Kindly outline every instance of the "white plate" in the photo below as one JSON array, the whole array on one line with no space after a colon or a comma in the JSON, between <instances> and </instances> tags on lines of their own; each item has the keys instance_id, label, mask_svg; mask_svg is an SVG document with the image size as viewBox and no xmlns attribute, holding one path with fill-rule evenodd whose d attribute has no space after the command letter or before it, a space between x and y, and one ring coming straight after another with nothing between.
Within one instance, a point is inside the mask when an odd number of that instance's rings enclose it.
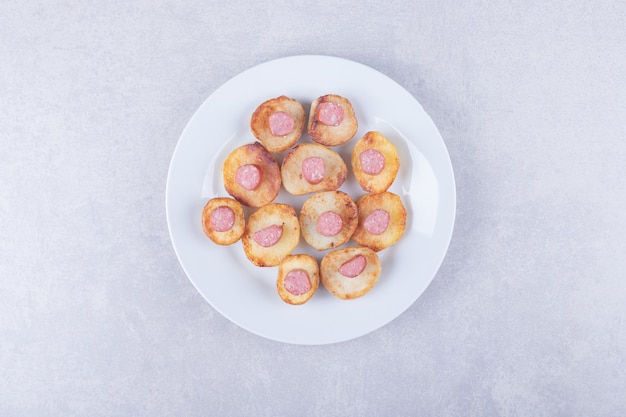
<instances>
[{"instance_id":1,"label":"white plate","mask_svg":"<svg viewBox=\"0 0 626 417\"><path fill-rule=\"evenodd\" d=\"M175 251L182 266L194 286L215 309L242 328L271 340L308 345L334 343L359 337L383 326L404 312L423 292L435 276L448 248L454 224L456 199L453 171L445 145L437 128L418 102L396 82L367 66L344 59L324 56L294 56L266 62L245 71L223 84L200 106L183 131L172 158L167 181L166 204L168 226ZM350 155L354 142L367 131L376 130L384 134L399 149L401 169L390 191L400 195L407 210L407 229L399 242L379 253L383 272L375 287L363 297L348 301L336 299L322 285L310 301L300 306L287 305L279 298L275 286L277 267L261 268L253 266L246 258L240 241L230 246L216 246L203 233L200 220L202 208L211 197L227 195L222 184L221 165L227 154L238 146L255 141L249 127L250 115L262 101L285 94L300 101L307 110L316 97L329 93L338 94L350 99L360 124L354 140L335 148L349 165ZM276 201L293 204L298 212L305 197L292 197L282 189ZM350 174L342 189L355 199L363 193ZM312 249L302 240L294 253L310 253L320 260L323 254ZM300 141L311 142L305 133Z\"/></svg>"}]
</instances>

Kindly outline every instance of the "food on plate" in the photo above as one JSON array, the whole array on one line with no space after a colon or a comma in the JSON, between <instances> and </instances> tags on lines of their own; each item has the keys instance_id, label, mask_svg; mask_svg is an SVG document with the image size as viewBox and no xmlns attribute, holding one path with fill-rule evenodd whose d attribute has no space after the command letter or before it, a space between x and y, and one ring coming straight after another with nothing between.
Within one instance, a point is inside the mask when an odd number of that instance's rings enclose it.
<instances>
[{"instance_id":1,"label":"food on plate","mask_svg":"<svg viewBox=\"0 0 626 417\"><path fill-rule=\"evenodd\" d=\"M281 152L286 150L293 146L301 136L305 122L305 112L302 105L295 99L282 95L282 96L270 99L264 102L258 106L252 115L250 125L253 135L262 142L266 149L271 152Z\"/></svg>"},{"instance_id":2,"label":"food on plate","mask_svg":"<svg viewBox=\"0 0 626 417\"><path fill-rule=\"evenodd\" d=\"M382 192L384 193L366 194L357 200L359 224L351 238L358 244L367 247L378 252L396 243L402 236L404 232L406 223L406 210L399 196L390 192Z\"/></svg>"},{"instance_id":3,"label":"food on plate","mask_svg":"<svg viewBox=\"0 0 626 417\"><path fill-rule=\"evenodd\" d=\"M277 196L280 190L281 182L280 167L272 154L259 143L255 142L238 147L229 154L223 164L222 169L225 189L230 195L243 204L250 207L261 207L273 201Z\"/></svg>"},{"instance_id":4,"label":"food on plate","mask_svg":"<svg viewBox=\"0 0 626 417\"><path fill-rule=\"evenodd\" d=\"M307 127L308 135L316 142L328 146L336 146L347 142L355 135L358 127L358 122L352 105L349 100L341 96L333 94L329 94L317 98L311 105Z\"/></svg>"},{"instance_id":5,"label":"food on plate","mask_svg":"<svg viewBox=\"0 0 626 417\"><path fill-rule=\"evenodd\" d=\"M286 204L276 203L270 203L258 209L249 216L242 239L244 251L248 259L256 266L276 266L288 255L292 252L299 242L300 236L300 227L297 214L294 208Z\"/></svg>"},{"instance_id":6,"label":"food on plate","mask_svg":"<svg viewBox=\"0 0 626 417\"><path fill-rule=\"evenodd\" d=\"M278 275L276 284L279 296L287 303L295 305L299 305L308 301L315 293L319 285L319 269L317 261L312 256L305 254L296 254L285 257L279 265L278 270Z\"/></svg>"},{"instance_id":7,"label":"food on plate","mask_svg":"<svg viewBox=\"0 0 626 417\"><path fill-rule=\"evenodd\" d=\"M358 222L357 204L346 193L337 190L317 193L305 201L300 212L299 217L302 236L307 243L319 251L337 247L348 241L356 229Z\"/></svg>"},{"instance_id":8,"label":"food on plate","mask_svg":"<svg viewBox=\"0 0 626 417\"><path fill-rule=\"evenodd\" d=\"M345 144L356 134L358 124L352 104L342 96L329 94L317 98L311 105L307 130L314 143L298 143L306 120L303 108L298 101L283 95L261 103L252 114L250 126L255 137L260 141L237 147L226 158L222 166L224 186L231 198L217 197L207 201L202 214L203 230L210 239L219 245L230 245L241 239L244 252L251 263L260 267L279 266L276 284L279 295L284 302L295 305L306 303L316 292L320 282L335 296L342 299L351 299L363 296L375 285L381 273L381 265L377 252L395 244L405 231L407 213L399 196L387 191L399 172L399 160L397 148L380 132L370 131L357 141L351 155L351 167L361 188L368 193L355 201L346 193L339 190L346 180L349 170L339 153L329 147ZM305 200L299 214L291 205L275 202L282 185L293 196L312 195ZM320 265L310 254L292 254L302 237L313 248L319 251L329 250L323 257ZM280 166L272 153L288 151ZM358 246L338 248L352 238ZM245 206L255 208L246 221L244 214Z\"/></svg>"},{"instance_id":9,"label":"food on plate","mask_svg":"<svg viewBox=\"0 0 626 417\"><path fill-rule=\"evenodd\" d=\"M282 162L281 171L282 184L286 191L294 195L302 195L314 192L336 190L343 184L346 179L348 170L346 164L338 153L328 147L314 143L301 143L288 152Z\"/></svg>"},{"instance_id":10,"label":"food on plate","mask_svg":"<svg viewBox=\"0 0 626 417\"><path fill-rule=\"evenodd\" d=\"M381 273L382 268L378 256L375 251L365 247L348 247L333 250L325 255L321 261L320 270L321 281L325 287L335 296L341 299L352 299L360 297L370 291L377 281Z\"/></svg>"},{"instance_id":11,"label":"food on plate","mask_svg":"<svg viewBox=\"0 0 626 417\"><path fill-rule=\"evenodd\" d=\"M369 131L362 138L358 140L353 149L351 160L352 169L357 180L363 190L372 193L381 193L387 190L396 178L399 168L399 161L397 149L386 137L379 132L375 131Z\"/></svg>"},{"instance_id":12,"label":"food on plate","mask_svg":"<svg viewBox=\"0 0 626 417\"><path fill-rule=\"evenodd\" d=\"M240 239L244 231L245 225L245 220L243 207L238 201L231 198L221 197L216 197L208 201L204 207L202 213L202 224L204 232L214 243L221 245L229 245L234 243Z\"/></svg>"}]
</instances>

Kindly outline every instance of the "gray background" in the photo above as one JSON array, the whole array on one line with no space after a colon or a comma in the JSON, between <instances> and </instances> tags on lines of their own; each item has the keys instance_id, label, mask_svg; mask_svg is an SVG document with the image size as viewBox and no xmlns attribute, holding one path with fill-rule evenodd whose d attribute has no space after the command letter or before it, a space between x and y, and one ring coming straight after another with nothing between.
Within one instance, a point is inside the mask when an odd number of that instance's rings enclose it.
<instances>
[{"instance_id":1,"label":"gray background","mask_svg":"<svg viewBox=\"0 0 626 417\"><path fill-rule=\"evenodd\" d=\"M626 7L622 1L398 1L321 1L239 3L210 1L66 2L2 1L0 11L0 416L185 416L380 415L626 416L626 162ZM246 332L218 314L193 288L178 263L168 237L164 199L167 169L179 135L196 108L221 84L239 72L269 59L299 54L329 54L365 63L395 79L419 100L438 126L450 152L458 188L457 222L449 253L430 287L408 311L383 328L352 341L324 346L295 346L270 341Z\"/></svg>"}]
</instances>

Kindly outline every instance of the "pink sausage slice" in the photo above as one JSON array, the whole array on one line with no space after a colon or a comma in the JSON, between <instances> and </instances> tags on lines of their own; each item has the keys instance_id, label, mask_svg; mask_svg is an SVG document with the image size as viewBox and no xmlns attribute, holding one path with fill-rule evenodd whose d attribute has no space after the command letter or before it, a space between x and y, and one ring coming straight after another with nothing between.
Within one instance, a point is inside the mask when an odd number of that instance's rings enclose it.
<instances>
[{"instance_id":1,"label":"pink sausage slice","mask_svg":"<svg viewBox=\"0 0 626 417\"><path fill-rule=\"evenodd\" d=\"M294 128L295 124L293 117L288 113L283 111L279 111L274 113L269 116L269 125L272 135L277 136L283 136L288 134L292 132Z\"/></svg>"},{"instance_id":2,"label":"pink sausage slice","mask_svg":"<svg viewBox=\"0 0 626 417\"><path fill-rule=\"evenodd\" d=\"M339 273L349 278L353 278L360 274L365 268L366 264L366 258L362 255L357 255L350 260L342 264L339 269Z\"/></svg>"},{"instance_id":3,"label":"pink sausage slice","mask_svg":"<svg viewBox=\"0 0 626 417\"><path fill-rule=\"evenodd\" d=\"M379 235L385 232L389 225L390 221L390 216L388 212L382 209L376 209L370 214L365 218L363 225L366 230L370 233L375 235Z\"/></svg>"},{"instance_id":4,"label":"pink sausage slice","mask_svg":"<svg viewBox=\"0 0 626 417\"><path fill-rule=\"evenodd\" d=\"M261 181L261 170L256 165L248 164L239 167L236 172L235 177L236 182L242 187L247 190L252 191L258 186Z\"/></svg>"},{"instance_id":5,"label":"pink sausage slice","mask_svg":"<svg viewBox=\"0 0 626 417\"><path fill-rule=\"evenodd\" d=\"M219 206L210 213L210 225L212 229L218 232L225 232L231 229L235 222L235 215L232 209L226 206Z\"/></svg>"},{"instance_id":6,"label":"pink sausage slice","mask_svg":"<svg viewBox=\"0 0 626 417\"><path fill-rule=\"evenodd\" d=\"M325 163L323 158L317 157L307 157L303 162L301 168L301 172L306 181L312 184L317 184L321 182L324 178L325 174Z\"/></svg>"},{"instance_id":7,"label":"pink sausage slice","mask_svg":"<svg viewBox=\"0 0 626 417\"><path fill-rule=\"evenodd\" d=\"M337 235L341 230L343 226L343 220L339 214L329 211L328 211L321 214L318 220L317 225L317 231L321 234L325 236L330 237Z\"/></svg>"},{"instance_id":8,"label":"pink sausage slice","mask_svg":"<svg viewBox=\"0 0 626 417\"><path fill-rule=\"evenodd\" d=\"M258 231L253 234L253 240L258 244L263 247L270 247L276 244L280 239L282 235L283 231L283 227L276 225L272 225Z\"/></svg>"},{"instance_id":9,"label":"pink sausage slice","mask_svg":"<svg viewBox=\"0 0 626 417\"><path fill-rule=\"evenodd\" d=\"M290 293L294 295L301 295L306 293L311 290L311 283L308 275L306 271L300 269L296 269L291 271L285 276L283 285L286 290Z\"/></svg>"},{"instance_id":10,"label":"pink sausage slice","mask_svg":"<svg viewBox=\"0 0 626 417\"><path fill-rule=\"evenodd\" d=\"M333 102L327 101L319 104L317 108L317 119L322 123L329 126L338 126L343 121L344 117L344 112L342 107L338 104Z\"/></svg>"},{"instance_id":11,"label":"pink sausage slice","mask_svg":"<svg viewBox=\"0 0 626 417\"><path fill-rule=\"evenodd\" d=\"M383 169L385 165L385 159L382 153L377 150L373 149L369 149L364 151L359 155L359 159L363 172L370 175L376 175L380 173Z\"/></svg>"}]
</instances>

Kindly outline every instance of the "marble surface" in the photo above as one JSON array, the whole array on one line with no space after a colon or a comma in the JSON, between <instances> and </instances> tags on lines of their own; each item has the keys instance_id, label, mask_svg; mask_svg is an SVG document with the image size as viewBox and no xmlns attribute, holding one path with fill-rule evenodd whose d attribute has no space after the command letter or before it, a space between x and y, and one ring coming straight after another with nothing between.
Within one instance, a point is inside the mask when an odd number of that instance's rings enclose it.
<instances>
[{"instance_id":1,"label":"marble surface","mask_svg":"<svg viewBox=\"0 0 626 417\"><path fill-rule=\"evenodd\" d=\"M240 3L211 1L2 2L0 10L0 416L300 416L427 415L450 416L626 416L626 76L626 7L622 1L397 1L323 1ZM456 175L458 206L455 232L445 261L429 288L404 314L375 332L347 342L323 346L297 346L270 341L243 330L216 312L193 288L179 264L169 239L164 201L167 170L177 139L193 111L221 84L243 70L266 60L298 54L323 54L343 57L369 65L396 80L422 103L439 128L448 147Z\"/></svg>"}]
</instances>

